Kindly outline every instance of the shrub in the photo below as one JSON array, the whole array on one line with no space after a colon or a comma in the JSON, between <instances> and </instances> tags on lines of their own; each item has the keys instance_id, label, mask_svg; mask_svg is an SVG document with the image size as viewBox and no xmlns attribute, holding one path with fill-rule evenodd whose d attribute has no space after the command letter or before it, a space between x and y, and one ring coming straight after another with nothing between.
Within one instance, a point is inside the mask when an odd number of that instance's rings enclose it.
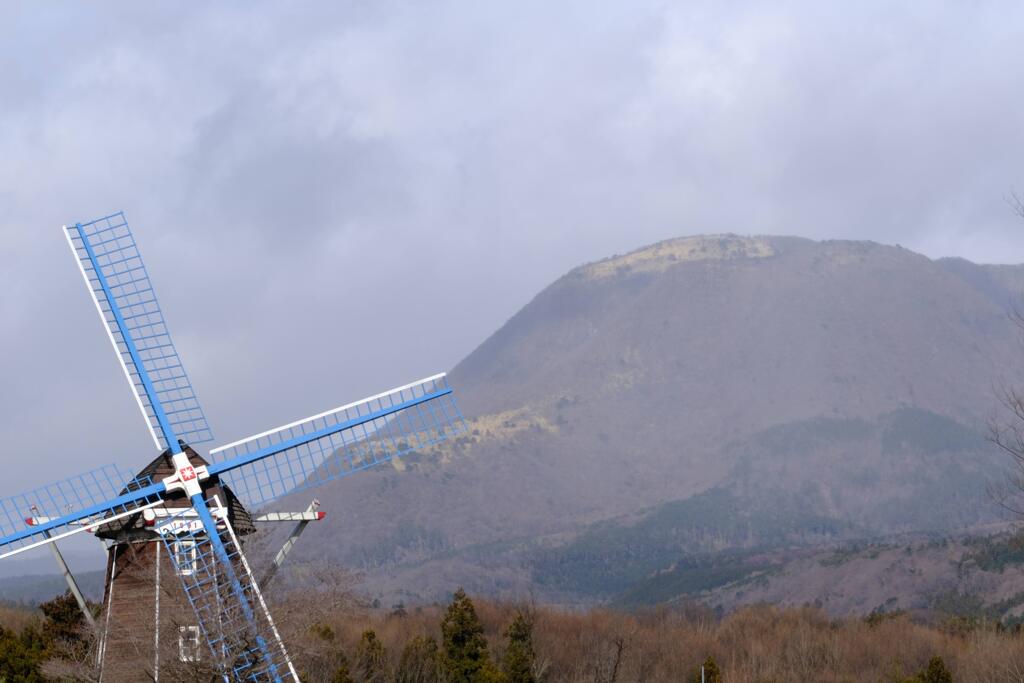
<instances>
[{"instance_id":1,"label":"shrub","mask_svg":"<svg viewBox=\"0 0 1024 683\"><path fill-rule=\"evenodd\" d=\"M387 657L383 643L378 639L374 630L366 630L362 635L357 651L357 669L360 679L364 683L381 683L386 680Z\"/></svg>"}]
</instances>

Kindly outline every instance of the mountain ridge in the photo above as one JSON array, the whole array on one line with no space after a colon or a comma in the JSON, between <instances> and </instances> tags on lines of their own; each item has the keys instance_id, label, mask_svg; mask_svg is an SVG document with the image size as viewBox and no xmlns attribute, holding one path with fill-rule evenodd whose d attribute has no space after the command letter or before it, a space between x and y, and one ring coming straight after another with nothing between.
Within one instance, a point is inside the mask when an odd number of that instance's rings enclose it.
<instances>
[{"instance_id":1,"label":"mountain ridge","mask_svg":"<svg viewBox=\"0 0 1024 683\"><path fill-rule=\"evenodd\" d=\"M530 589L543 548L569 544L594 523L634 515L724 486L752 511L762 504L750 483L771 482L777 494L806 498L814 509L807 520L823 516L870 535L909 531L923 523L919 510L938 490L962 499L964 520L946 519L943 524L983 523L998 516L979 492L1001 463L984 441L984 424L998 405L991 388L996 380L1022 384L1017 329L1007 314L1022 290L1024 267L982 266L955 259L932 260L903 248L868 242L806 240L792 237L719 235L678 238L577 267L546 287L453 369L450 376L471 432L445 446L398 461L394 467L337 482L319 495L326 509L361 522L334 532L329 524L310 529L316 554L365 570L370 590L400 593L410 600L430 600L458 583L482 592L513 595ZM849 423L865 425L862 440L829 433L804 447L767 448L773 429L786 434ZM920 436L936 425L977 445L951 451ZM849 501L869 493L880 511L873 515ZM887 446L886 435L897 420L908 433ZM584 601L609 598L581 591Z\"/></svg>"}]
</instances>

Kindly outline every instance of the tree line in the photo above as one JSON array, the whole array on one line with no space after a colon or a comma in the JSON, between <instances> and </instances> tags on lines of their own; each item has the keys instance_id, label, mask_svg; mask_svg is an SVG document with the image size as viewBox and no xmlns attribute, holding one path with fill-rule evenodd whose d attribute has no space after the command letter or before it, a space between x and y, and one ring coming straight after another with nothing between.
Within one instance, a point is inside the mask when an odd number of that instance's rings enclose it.
<instances>
[{"instance_id":1,"label":"tree line","mask_svg":"<svg viewBox=\"0 0 1024 683\"><path fill-rule=\"evenodd\" d=\"M574 610L469 597L460 589L447 604L409 608L399 605L389 611L355 606L323 616L314 626L286 638L304 680L349 683L696 683L773 683L798 680L844 683L867 681L882 683L985 683L1017 679L1024 670L1024 638L993 623L956 621L928 624L904 614L875 614L868 618L832 619L816 608L753 607L723 617L703 605L686 604L629 612L598 609Z\"/></svg>"},{"instance_id":2,"label":"tree line","mask_svg":"<svg viewBox=\"0 0 1024 683\"><path fill-rule=\"evenodd\" d=\"M446 604L377 610L353 597L335 600L324 595L290 594L274 608L302 681L333 683L699 683L722 683L778 683L801 680L829 683L987 683L1024 679L1024 636L992 623L955 621L924 623L904 614L875 614L868 618L833 619L816 608L751 607L723 616L701 605L672 605L644 611L568 610L532 604L472 599L460 588ZM92 636L70 596L61 596L35 613L0 609L0 683L60 680L96 681L96 670L87 666L95 651Z\"/></svg>"}]
</instances>

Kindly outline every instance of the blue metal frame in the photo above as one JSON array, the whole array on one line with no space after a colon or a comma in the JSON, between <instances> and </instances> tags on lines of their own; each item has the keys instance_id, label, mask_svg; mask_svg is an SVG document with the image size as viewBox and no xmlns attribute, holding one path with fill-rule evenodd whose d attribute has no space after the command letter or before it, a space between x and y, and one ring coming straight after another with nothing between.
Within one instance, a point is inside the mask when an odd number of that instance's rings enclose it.
<instances>
[{"instance_id":1,"label":"blue metal frame","mask_svg":"<svg viewBox=\"0 0 1024 683\"><path fill-rule=\"evenodd\" d=\"M438 398L452 394L452 388L446 389L431 393L419 398L407 401L390 408L377 411L369 414L362 418L350 420L331 427L321 429L306 435L282 442L273 446L262 448L252 453L223 462L210 465L208 469L211 475L227 472L253 463L294 447L299 446L329 435L335 434L372 421L377 420Z\"/></svg>"},{"instance_id":2,"label":"blue metal frame","mask_svg":"<svg viewBox=\"0 0 1024 683\"><path fill-rule=\"evenodd\" d=\"M204 413L170 335L167 324L133 234L122 211L100 219L72 225L66 229L68 237L115 347L159 447L176 448L178 437L191 444L211 441L213 437Z\"/></svg>"},{"instance_id":3,"label":"blue metal frame","mask_svg":"<svg viewBox=\"0 0 1024 683\"><path fill-rule=\"evenodd\" d=\"M262 506L284 495L307 489L375 466L414 451L426 454L433 445L467 431L445 376L439 375L345 406L323 413L212 451L213 471L221 474L222 480L250 507Z\"/></svg>"},{"instance_id":4,"label":"blue metal frame","mask_svg":"<svg viewBox=\"0 0 1024 683\"><path fill-rule=\"evenodd\" d=\"M238 578L234 565L221 538L215 522L202 495L198 493L190 499L194 508L197 512L217 556L223 568L226 572L233 591L238 600L246 621L256 628L256 616L246 596L246 592ZM265 640L257 631L255 637L263 658L267 665L267 672L273 677L274 681L279 683L282 679L277 670L277 666Z\"/></svg>"},{"instance_id":5,"label":"blue metal frame","mask_svg":"<svg viewBox=\"0 0 1024 683\"><path fill-rule=\"evenodd\" d=\"M0 549L54 531L60 533L67 527L83 519L101 517L125 512L139 505L157 501L165 490L163 483L153 484L150 479L132 479L130 474L112 464L90 472L72 477L8 498L0 499L0 532L5 534L0 540ZM52 521L26 526L27 516L49 516Z\"/></svg>"},{"instance_id":6,"label":"blue metal frame","mask_svg":"<svg viewBox=\"0 0 1024 683\"><path fill-rule=\"evenodd\" d=\"M76 228L83 245L93 266L98 281L105 295L122 337L135 366L137 372L148 396L152 408L163 433L165 441L173 453L180 453L181 449L177 439L164 411L148 373L143 363L114 296L87 236L84 231L81 223L77 223Z\"/></svg>"},{"instance_id":7,"label":"blue metal frame","mask_svg":"<svg viewBox=\"0 0 1024 683\"><path fill-rule=\"evenodd\" d=\"M236 599L238 594L256 595L257 586L244 560L236 538L226 525L217 529L225 554L219 554L202 526L195 530L186 516L190 508L183 508L178 514L162 523L158 529L173 564L177 570L186 596L196 616L198 625L213 661L226 680L262 681L294 680L293 669L289 663L287 653L268 614ZM188 553L177 553L180 542L191 546ZM194 508L201 510L197 501L193 500ZM231 574L227 573L228 568L238 570ZM212 518L205 523L217 523ZM212 507L215 502L206 501Z\"/></svg>"}]
</instances>

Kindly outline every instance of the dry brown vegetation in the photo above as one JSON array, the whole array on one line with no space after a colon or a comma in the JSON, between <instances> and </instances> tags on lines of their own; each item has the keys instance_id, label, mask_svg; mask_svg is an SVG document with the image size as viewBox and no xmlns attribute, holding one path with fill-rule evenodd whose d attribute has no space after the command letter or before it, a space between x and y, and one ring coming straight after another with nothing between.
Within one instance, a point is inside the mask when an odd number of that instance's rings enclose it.
<instances>
[{"instance_id":1,"label":"dry brown vegetation","mask_svg":"<svg viewBox=\"0 0 1024 683\"><path fill-rule=\"evenodd\" d=\"M0 605L0 627L9 631L22 632L26 627L33 626L39 626L41 622L41 617L37 612L20 607Z\"/></svg>"},{"instance_id":2,"label":"dry brown vegetation","mask_svg":"<svg viewBox=\"0 0 1024 683\"><path fill-rule=\"evenodd\" d=\"M789 681L911 683L936 655L947 665L955 681L969 683L1024 681L1024 634L986 625L947 622L936 626L916 622L904 615L835 620L814 608L782 609L769 606L749 607L721 619L702 606L668 607L633 613L600 610L575 612L534 605L477 599L473 602L488 642L488 655L499 669L506 657L506 630L517 614L526 614L533 626L534 680L553 683L692 682L700 664L713 657L727 683L761 683ZM441 624L447 606L441 605L386 611L368 608L345 591L329 592L292 592L275 606L279 624L304 681L350 680L336 677L344 661L354 683L441 682L444 675L410 671L401 654L414 639L432 638L442 645ZM371 630L384 649L381 666L370 676L360 668L360 644ZM39 617L23 610L0 609L0 625L9 632L41 624ZM42 666L51 676L58 669Z\"/></svg>"},{"instance_id":3,"label":"dry brown vegetation","mask_svg":"<svg viewBox=\"0 0 1024 683\"><path fill-rule=\"evenodd\" d=\"M673 682L690 681L708 656L715 658L727 683L802 681L839 682L870 681L903 683L924 669L934 655L942 658L958 682L1024 681L1024 636L989 625L925 625L902 615L868 619L832 620L815 608L782 609L766 606L747 608L720 619L703 607L665 608L633 614L599 610L577 612L476 599L475 604L495 661L501 662L505 646L503 633L518 612L528 610L534 623L535 672L537 680L555 683ZM439 638L444 605L385 613L348 604L337 611L318 609L320 618L313 627L290 633L290 648L310 680L329 680L341 652L350 663L358 657L359 642L365 630L373 630L386 649L389 680L408 680L398 666L404 646L417 636Z\"/></svg>"}]
</instances>

